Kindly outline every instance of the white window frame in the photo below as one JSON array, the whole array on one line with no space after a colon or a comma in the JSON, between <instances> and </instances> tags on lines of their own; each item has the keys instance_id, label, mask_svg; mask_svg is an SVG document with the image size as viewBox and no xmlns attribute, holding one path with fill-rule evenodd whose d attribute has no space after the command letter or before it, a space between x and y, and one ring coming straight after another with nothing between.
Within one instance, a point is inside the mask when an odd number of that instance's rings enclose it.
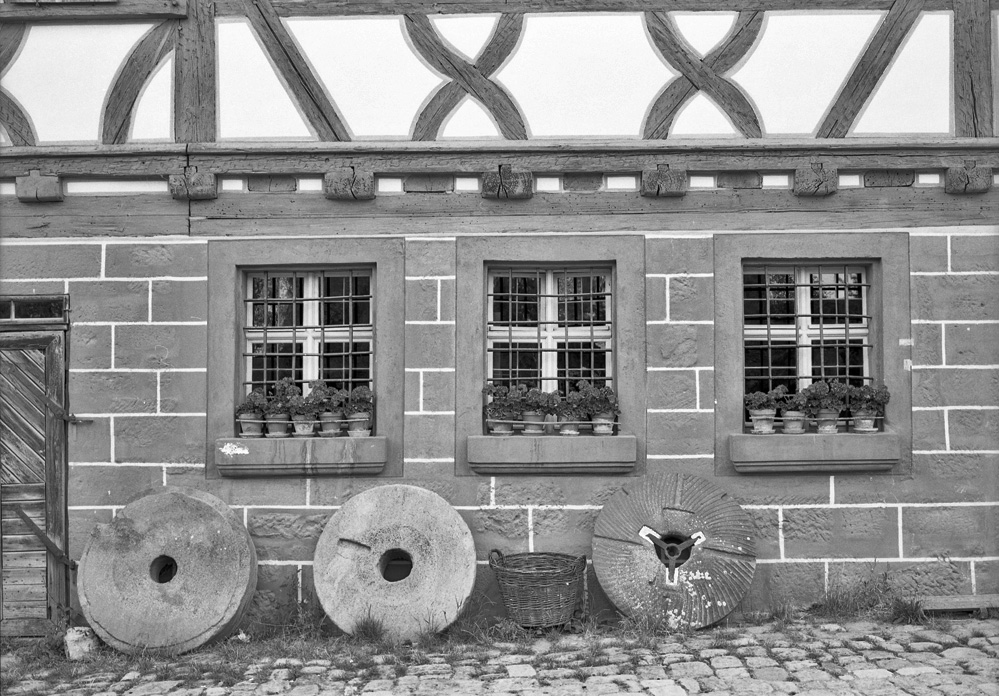
<instances>
[{"instance_id":1,"label":"white window frame","mask_svg":"<svg viewBox=\"0 0 999 696\"><path fill-rule=\"evenodd\" d=\"M494 346L498 344L523 345L526 351L536 345L540 352L539 381L542 391L554 391L559 386L558 366L559 346L571 343L605 343L605 375L596 379L610 385L614 384L615 339L614 292L616 280L613 267L588 265L582 266L545 264L536 266L522 265L489 266L487 274L486 311L486 373L488 381L494 380ZM558 311L560 302L573 302L557 295L557 280L559 276L588 276L602 275L607 278L604 292L605 318L598 324L571 326L559 322ZM494 281L497 277L523 277L537 277L539 281L538 296L538 322L532 325L518 326L498 326L493 315ZM567 359L571 350L565 348Z\"/></svg>"}]
</instances>

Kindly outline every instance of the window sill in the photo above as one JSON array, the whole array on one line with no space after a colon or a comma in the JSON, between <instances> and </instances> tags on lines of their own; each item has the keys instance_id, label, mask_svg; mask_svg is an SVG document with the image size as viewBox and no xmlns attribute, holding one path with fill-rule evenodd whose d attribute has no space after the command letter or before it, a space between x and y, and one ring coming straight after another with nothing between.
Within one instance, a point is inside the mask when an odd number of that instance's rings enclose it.
<instances>
[{"instance_id":1,"label":"window sill","mask_svg":"<svg viewBox=\"0 0 999 696\"><path fill-rule=\"evenodd\" d=\"M376 475L382 472L387 461L388 441L383 435L364 438L341 437L337 438L220 438L215 441L215 464L221 476L235 478L269 476L343 476Z\"/></svg>"},{"instance_id":2,"label":"window sill","mask_svg":"<svg viewBox=\"0 0 999 696\"><path fill-rule=\"evenodd\" d=\"M834 434L767 435L735 434L729 435L729 450L733 466L738 473L843 472L848 471L885 471L897 466L901 457L901 440L898 434L890 432L867 434L842 433Z\"/></svg>"},{"instance_id":3,"label":"window sill","mask_svg":"<svg viewBox=\"0 0 999 696\"><path fill-rule=\"evenodd\" d=\"M637 458L637 437L627 432L613 436L584 436L570 437L557 435L523 436L499 436L479 435L467 437L467 446L469 467L475 472L481 474L585 474L629 473L634 469Z\"/></svg>"}]
</instances>

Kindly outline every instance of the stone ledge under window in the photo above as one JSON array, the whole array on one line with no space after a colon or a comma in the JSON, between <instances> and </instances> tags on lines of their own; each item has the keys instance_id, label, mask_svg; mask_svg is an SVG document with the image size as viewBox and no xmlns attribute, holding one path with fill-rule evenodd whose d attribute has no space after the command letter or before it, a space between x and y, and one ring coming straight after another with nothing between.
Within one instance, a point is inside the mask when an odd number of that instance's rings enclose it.
<instances>
[{"instance_id":1,"label":"stone ledge under window","mask_svg":"<svg viewBox=\"0 0 999 696\"><path fill-rule=\"evenodd\" d=\"M848 471L887 471L897 465L901 456L900 436L891 432L867 434L842 433L834 434L765 435L743 434L733 434L729 436L729 447L731 459L736 472L743 473L843 472Z\"/></svg>"},{"instance_id":2,"label":"stone ledge under window","mask_svg":"<svg viewBox=\"0 0 999 696\"><path fill-rule=\"evenodd\" d=\"M382 473L387 460L388 442L383 435L364 438L341 437L337 438L220 438L215 441L215 462L221 477L304 476L330 476L375 475Z\"/></svg>"},{"instance_id":3,"label":"stone ledge under window","mask_svg":"<svg viewBox=\"0 0 999 696\"><path fill-rule=\"evenodd\" d=\"M590 473L599 474L632 472L637 458L637 437L627 432L613 436L567 436L555 435L525 436L521 435L505 436L468 436L467 444L469 467L478 474L573 474Z\"/></svg>"}]
</instances>

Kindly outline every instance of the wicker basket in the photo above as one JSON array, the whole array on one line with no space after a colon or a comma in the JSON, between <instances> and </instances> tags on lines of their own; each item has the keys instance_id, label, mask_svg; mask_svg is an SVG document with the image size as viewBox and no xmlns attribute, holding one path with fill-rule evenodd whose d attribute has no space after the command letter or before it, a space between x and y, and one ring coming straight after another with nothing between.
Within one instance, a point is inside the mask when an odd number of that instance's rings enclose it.
<instances>
[{"instance_id":1,"label":"wicker basket","mask_svg":"<svg viewBox=\"0 0 999 696\"><path fill-rule=\"evenodd\" d=\"M496 549L489 553L489 563L496 576L503 601L509 617L518 624L526 628L544 628L567 624L572 618L575 607L581 595L586 564L585 555L573 556L565 554L541 552L512 554L505 556Z\"/></svg>"}]
</instances>

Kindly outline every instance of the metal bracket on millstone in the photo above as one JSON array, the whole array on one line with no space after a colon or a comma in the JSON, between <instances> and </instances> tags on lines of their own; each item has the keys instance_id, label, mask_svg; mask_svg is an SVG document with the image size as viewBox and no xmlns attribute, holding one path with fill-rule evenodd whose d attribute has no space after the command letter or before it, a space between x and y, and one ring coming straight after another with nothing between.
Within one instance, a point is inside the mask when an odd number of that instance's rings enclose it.
<instances>
[{"instance_id":1,"label":"metal bracket on millstone","mask_svg":"<svg viewBox=\"0 0 999 696\"><path fill-rule=\"evenodd\" d=\"M688 178L686 169L680 168L671 169L669 164L660 165L655 169L647 169L642 171L641 180L640 195L644 197L683 197L688 191Z\"/></svg>"},{"instance_id":2,"label":"metal bracket on millstone","mask_svg":"<svg viewBox=\"0 0 999 696\"><path fill-rule=\"evenodd\" d=\"M839 176L836 168L824 168L821 163L813 163L807 168L799 168L795 170L792 191L794 195L801 197L824 197L835 193L838 189Z\"/></svg>"},{"instance_id":3,"label":"metal bracket on millstone","mask_svg":"<svg viewBox=\"0 0 999 696\"><path fill-rule=\"evenodd\" d=\"M41 175L39 170L29 170L28 176L15 177L15 193L20 202L58 202L64 200L64 195L60 178L57 176Z\"/></svg>"},{"instance_id":4,"label":"metal bracket on millstone","mask_svg":"<svg viewBox=\"0 0 999 696\"><path fill-rule=\"evenodd\" d=\"M482 189L481 194L482 198L497 199L531 199L534 194L534 180L532 171L516 169L506 163L498 166L496 170L484 172L482 176Z\"/></svg>"},{"instance_id":5,"label":"metal bracket on millstone","mask_svg":"<svg viewBox=\"0 0 999 696\"><path fill-rule=\"evenodd\" d=\"M170 175L168 179L168 185L172 198L179 200L211 200L217 198L217 179L215 174L198 172L197 167L185 167L184 174Z\"/></svg>"},{"instance_id":6,"label":"metal bracket on millstone","mask_svg":"<svg viewBox=\"0 0 999 696\"><path fill-rule=\"evenodd\" d=\"M949 194L975 194L988 192L993 184L993 171L992 167L978 166L976 161L966 161L964 167L951 167L946 169L945 176L945 192Z\"/></svg>"},{"instance_id":7,"label":"metal bracket on millstone","mask_svg":"<svg viewBox=\"0 0 999 696\"><path fill-rule=\"evenodd\" d=\"M681 558L683 551L690 547L702 544L707 537L700 531L691 534L689 539L681 543L666 542L660 534L648 526L643 526L639 533L639 537L661 550L666 559L664 563L668 566L668 571L666 584L675 586L679 584L679 565L677 561Z\"/></svg>"}]
</instances>

